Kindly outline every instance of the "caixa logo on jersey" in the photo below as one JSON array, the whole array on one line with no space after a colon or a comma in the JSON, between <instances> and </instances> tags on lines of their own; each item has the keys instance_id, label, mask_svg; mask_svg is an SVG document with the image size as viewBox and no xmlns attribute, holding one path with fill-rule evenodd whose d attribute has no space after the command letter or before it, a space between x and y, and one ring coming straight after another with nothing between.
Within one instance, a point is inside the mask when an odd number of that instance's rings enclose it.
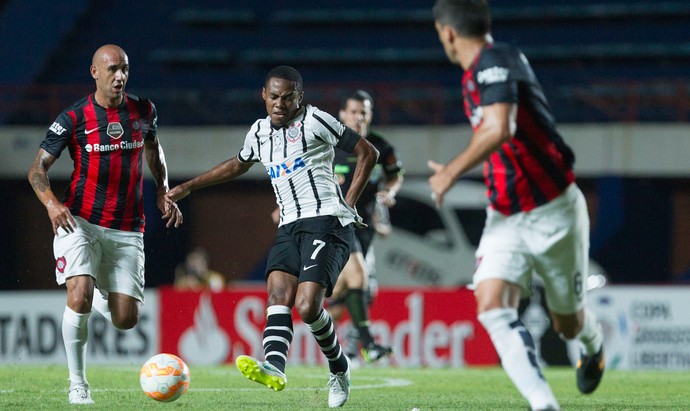
<instances>
[{"instance_id":1,"label":"caixa logo on jersey","mask_svg":"<svg viewBox=\"0 0 690 411\"><path fill-rule=\"evenodd\" d=\"M293 162L288 162L273 166L267 167L267 171L271 179L275 179L292 173L302 168L307 167L304 161L301 157L297 157Z\"/></svg>"}]
</instances>

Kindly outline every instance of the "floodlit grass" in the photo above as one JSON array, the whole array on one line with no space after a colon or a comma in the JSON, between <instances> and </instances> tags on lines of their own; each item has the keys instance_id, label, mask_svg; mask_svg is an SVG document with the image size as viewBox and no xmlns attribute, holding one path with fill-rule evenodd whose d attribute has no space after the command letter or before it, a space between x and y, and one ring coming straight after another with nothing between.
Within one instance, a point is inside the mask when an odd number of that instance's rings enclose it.
<instances>
[{"instance_id":1,"label":"floodlit grass","mask_svg":"<svg viewBox=\"0 0 690 411\"><path fill-rule=\"evenodd\" d=\"M108 366L90 366L87 371L92 388L92 397L96 404L87 408L128 410L151 409L256 410L254 411L321 409L327 409L327 372L324 368L288 366L288 385L286 390L277 393L246 379L231 365L219 367L191 366L191 383L189 392L175 403L158 403L142 394L138 381L138 367ZM350 399L343 409L360 410L491 410L527 410L528 406L500 368L430 369L417 369L374 367L364 367L353 371L352 391ZM634 372L608 371L598 391L588 396L580 395L576 388L574 369L551 367L544 372L564 410L690 410L690 372L638 371ZM0 366L0 410L71 409L67 404L67 371L65 365L37 366Z\"/></svg>"}]
</instances>

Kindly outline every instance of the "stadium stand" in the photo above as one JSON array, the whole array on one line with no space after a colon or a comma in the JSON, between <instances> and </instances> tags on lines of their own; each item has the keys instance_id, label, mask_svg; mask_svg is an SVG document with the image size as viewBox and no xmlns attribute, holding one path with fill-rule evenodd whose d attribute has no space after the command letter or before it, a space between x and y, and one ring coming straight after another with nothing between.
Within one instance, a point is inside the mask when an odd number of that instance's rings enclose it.
<instances>
[{"instance_id":1,"label":"stadium stand","mask_svg":"<svg viewBox=\"0 0 690 411\"><path fill-rule=\"evenodd\" d=\"M3 40L0 44L0 53L3 57L2 77L0 81L3 98L0 102L0 124L5 122L12 108L21 103L27 88L32 84L43 68L46 57L59 51L60 39L65 36L74 26L77 19L85 12L88 5L88 0L76 0L70 3L70 13L66 14L61 13L63 6L60 2L44 1L26 2L5 0L0 3L0 36ZM45 24L36 24L36 22L45 22Z\"/></svg>"},{"instance_id":2,"label":"stadium stand","mask_svg":"<svg viewBox=\"0 0 690 411\"><path fill-rule=\"evenodd\" d=\"M94 49L107 41L123 45L133 62L129 91L151 97L157 104L164 124L245 124L262 111L256 92L270 66L289 63L300 70L308 83L307 101L334 110L341 94L353 87L371 88L377 99L377 122L403 124L451 123L463 121L464 114L458 109L460 72L447 63L433 28L430 7L411 0L351 1L314 4L306 0L260 2L210 0L197 4L182 0L140 2L131 0L107 3L86 0L71 2L69 13L58 12L49 0L7 1L0 9L3 30L17 38L17 44L3 44L5 56L23 49L37 50L19 64L9 64L0 88L18 100L0 105L0 121L16 124L49 122L57 109L83 93L84 74ZM531 61L561 122L650 121L688 121L688 78L690 67L690 3L683 1L652 1L554 0L538 5L529 0L493 0L496 40L518 43ZM43 27L39 30L27 20L34 8L49 16L60 15L59 27ZM42 99L51 104L35 104Z\"/></svg>"}]
</instances>

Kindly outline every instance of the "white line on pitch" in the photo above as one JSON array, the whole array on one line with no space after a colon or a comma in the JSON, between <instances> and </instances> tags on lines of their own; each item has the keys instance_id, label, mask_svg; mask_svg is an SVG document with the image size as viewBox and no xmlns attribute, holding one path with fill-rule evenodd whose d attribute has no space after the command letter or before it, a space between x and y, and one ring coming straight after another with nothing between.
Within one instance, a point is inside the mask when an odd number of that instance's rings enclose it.
<instances>
[{"instance_id":1,"label":"white line on pitch","mask_svg":"<svg viewBox=\"0 0 690 411\"><path fill-rule=\"evenodd\" d=\"M353 389L370 389L392 387L399 387L413 385L410 380L391 378L363 377L358 377L357 380L382 380L382 383L372 383L361 385L354 384L350 387ZM189 392L214 392L237 391L266 391L266 387L255 387L251 388L237 387L230 387L226 388L189 388ZM138 391L137 389L131 388L114 389L100 388L92 388L91 392L129 392ZM325 390L329 387L303 387L287 388L291 391L302 391ZM324 378L324 376L308 375L302 377L313 378Z\"/></svg>"}]
</instances>

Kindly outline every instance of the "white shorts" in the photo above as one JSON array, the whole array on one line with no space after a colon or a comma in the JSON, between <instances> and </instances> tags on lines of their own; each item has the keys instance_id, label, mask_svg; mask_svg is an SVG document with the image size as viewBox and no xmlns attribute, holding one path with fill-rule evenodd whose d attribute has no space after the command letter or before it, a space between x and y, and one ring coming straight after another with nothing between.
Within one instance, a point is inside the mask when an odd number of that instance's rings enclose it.
<instances>
[{"instance_id":1,"label":"white shorts","mask_svg":"<svg viewBox=\"0 0 690 411\"><path fill-rule=\"evenodd\" d=\"M487 208L487 219L480 243L476 253L477 265L473 278L473 288L483 280L496 278L520 285L524 296L529 296L533 274L538 275L544 282L547 305L552 312L563 314L573 314L585 305L585 286L588 269L589 231L589 220L585 198L574 182L558 197L546 204L529 211L507 216L491 208Z\"/></svg>"},{"instance_id":2,"label":"white shorts","mask_svg":"<svg viewBox=\"0 0 690 411\"><path fill-rule=\"evenodd\" d=\"M75 216L76 227L73 233L68 233L62 228L58 228L58 234L54 239L54 253L56 261L56 280L58 284L63 285L67 278L77 275L89 275L94 278L99 291L106 297L108 292L121 293L135 298L140 301L144 302L144 248L143 233L118 230L103 227L90 223L81 217Z\"/></svg>"}]
</instances>

